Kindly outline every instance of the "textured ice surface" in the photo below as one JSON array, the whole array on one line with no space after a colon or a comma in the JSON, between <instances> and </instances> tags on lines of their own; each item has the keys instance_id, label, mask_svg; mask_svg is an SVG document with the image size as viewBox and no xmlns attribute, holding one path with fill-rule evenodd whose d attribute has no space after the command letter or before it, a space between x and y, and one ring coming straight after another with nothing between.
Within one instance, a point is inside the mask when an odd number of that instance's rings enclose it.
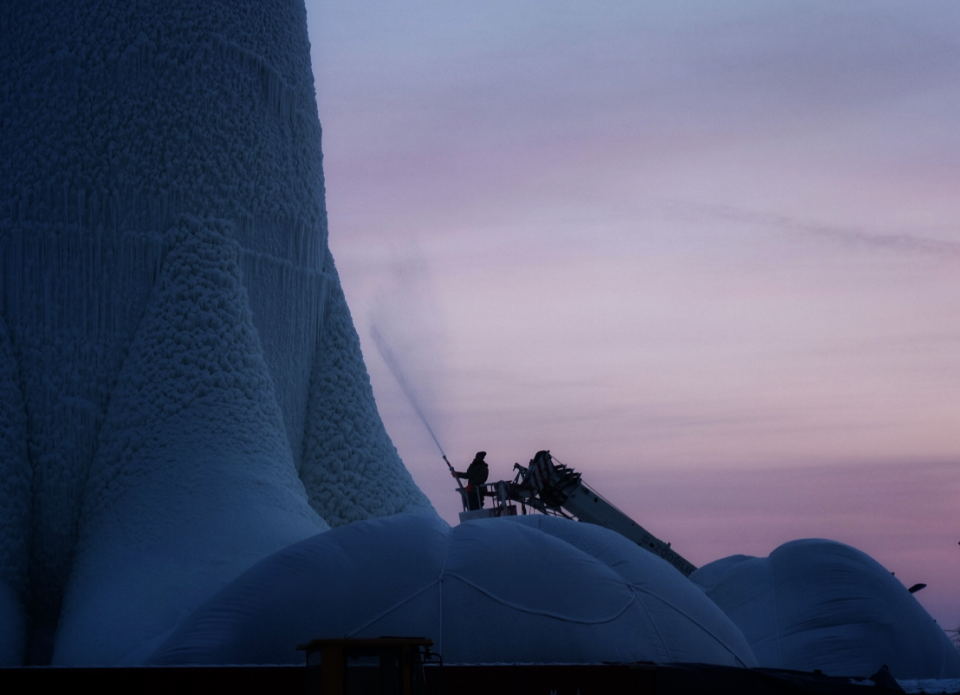
<instances>
[{"instance_id":1,"label":"textured ice surface","mask_svg":"<svg viewBox=\"0 0 960 695\"><path fill-rule=\"evenodd\" d=\"M186 220L172 232L171 249L113 392L84 495L79 537L58 631L53 663L72 665L137 663L137 655L175 626L178 620L254 563L279 549L329 528L309 506L295 470L280 411L249 312L237 262L237 243L224 238L220 223Z\"/></svg>"},{"instance_id":2,"label":"textured ice surface","mask_svg":"<svg viewBox=\"0 0 960 695\"><path fill-rule=\"evenodd\" d=\"M373 402L372 387L360 353L358 337L339 283L335 283L328 294L323 335L314 358L308 413L308 421L300 474L308 492L311 504L332 526L403 511L430 511L433 507L415 486L375 411L357 407L358 403Z\"/></svg>"},{"instance_id":3,"label":"textured ice surface","mask_svg":"<svg viewBox=\"0 0 960 695\"><path fill-rule=\"evenodd\" d=\"M27 563L30 534L30 490L31 474L26 451L26 415L15 362L4 322L0 318L0 511L0 611L0 666L20 665L23 659L24 639L26 632L26 603L28 587Z\"/></svg>"},{"instance_id":4,"label":"textured ice surface","mask_svg":"<svg viewBox=\"0 0 960 695\"><path fill-rule=\"evenodd\" d=\"M809 539L790 542L779 547L766 558L732 556L701 567L691 577L742 630L761 666L809 671L819 669L830 675L870 675L886 664L895 678L960 678L960 655L934 621L902 584L877 562L858 550L833 541Z\"/></svg>"},{"instance_id":5,"label":"textured ice surface","mask_svg":"<svg viewBox=\"0 0 960 695\"><path fill-rule=\"evenodd\" d=\"M79 525L84 494L94 459L100 475L118 465L98 449L106 441L121 455L120 438L100 433L108 418L118 417L113 393L172 243L168 233L183 217L218 221L217 233L235 242L245 296L240 314L252 316L289 455L275 465L299 469L306 447L314 468L360 470L369 479L382 475L388 484L370 487L372 497L350 490L349 505L338 498L349 490L326 477L320 494L310 493L314 504L326 498L337 521L430 506L403 469L380 423L370 390L352 386L329 407L310 394L310 385L329 382L315 367L320 345L344 345L343 363L361 371L346 378L346 384L365 384L366 375L356 342L325 335L328 325L343 336L352 331L328 250L320 140L303 0L174 1L132 4L121 0L76 0L67 4L6 0L0 4L0 124L0 304L26 415L26 450L32 474L29 564L33 658L42 661L52 641L78 537L94 538ZM342 415L365 424L362 452L355 437L343 436L343 446L304 445L305 431L323 437L337 426L322 419ZM18 510L4 508L3 533L21 523ZM339 365L337 356L321 355L320 364ZM230 423L211 421L217 434ZM327 307L335 308L332 321L323 316Z\"/></svg>"},{"instance_id":6,"label":"textured ice surface","mask_svg":"<svg viewBox=\"0 0 960 695\"><path fill-rule=\"evenodd\" d=\"M295 645L317 638L417 635L433 638L446 663L597 663L605 661L689 661L752 667L756 663L741 633L714 604L667 563L612 532L596 526L543 517L466 522L452 529L433 515L404 515L356 523L316 536L277 553L241 576L185 621L149 661L158 664L211 663L303 663Z\"/></svg>"}]
</instances>

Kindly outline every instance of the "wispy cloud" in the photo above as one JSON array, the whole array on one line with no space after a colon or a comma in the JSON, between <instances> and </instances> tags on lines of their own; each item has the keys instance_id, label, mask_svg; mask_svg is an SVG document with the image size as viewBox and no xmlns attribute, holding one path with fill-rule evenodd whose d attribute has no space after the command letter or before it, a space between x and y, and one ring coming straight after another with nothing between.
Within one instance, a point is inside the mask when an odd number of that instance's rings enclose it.
<instances>
[{"instance_id":1,"label":"wispy cloud","mask_svg":"<svg viewBox=\"0 0 960 695\"><path fill-rule=\"evenodd\" d=\"M837 243L862 246L894 251L935 256L942 259L960 260L960 242L934 238L907 232L876 232L850 226L831 225L814 220L802 219L785 215L745 209L729 205L722 205L680 200L666 200L666 205L687 215L691 214L708 219L753 225L809 237L818 237ZM960 227L949 231L960 238Z\"/></svg>"}]
</instances>

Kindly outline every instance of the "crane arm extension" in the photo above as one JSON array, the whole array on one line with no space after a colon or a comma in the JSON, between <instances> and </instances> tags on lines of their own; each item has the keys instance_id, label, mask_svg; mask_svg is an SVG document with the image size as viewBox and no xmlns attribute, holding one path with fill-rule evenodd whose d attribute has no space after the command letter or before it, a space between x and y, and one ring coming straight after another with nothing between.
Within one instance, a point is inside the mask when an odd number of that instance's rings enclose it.
<instances>
[{"instance_id":1,"label":"crane arm extension","mask_svg":"<svg viewBox=\"0 0 960 695\"><path fill-rule=\"evenodd\" d=\"M646 550L664 559L686 576L696 570L695 566L670 548L670 544L658 539L583 483L579 483L564 490L566 497L561 506L582 521L602 526L614 531L633 541Z\"/></svg>"}]
</instances>

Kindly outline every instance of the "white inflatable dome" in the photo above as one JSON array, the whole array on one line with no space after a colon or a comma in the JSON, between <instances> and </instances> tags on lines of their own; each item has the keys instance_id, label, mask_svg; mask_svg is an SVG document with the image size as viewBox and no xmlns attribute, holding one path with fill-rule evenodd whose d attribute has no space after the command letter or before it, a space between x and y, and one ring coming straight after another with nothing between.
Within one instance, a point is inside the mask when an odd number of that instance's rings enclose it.
<instances>
[{"instance_id":1,"label":"white inflatable dome","mask_svg":"<svg viewBox=\"0 0 960 695\"><path fill-rule=\"evenodd\" d=\"M234 581L186 620L148 660L153 664L208 664L303 663L303 656L294 647L315 638L374 637L385 635L425 636L434 640L446 663L594 663L614 661L699 662L751 667L757 664L741 633L712 602L670 565L614 533L596 526L537 516L467 522L452 529L433 515L403 515L350 524L302 541L267 558Z\"/></svg>"},{"instance_id":2,"label":"white inflatable dome","mask_svg":"<svg viewBox=\"0 0 960 695\"><path fill-rule=\"evenodd\" d=\"M870 675L886 664L897 679L960 677L960 655L931 617L891 573L866 554L844 544L826 540L808 539L785 543L765 558L733 555L700 568L691 577L742 630L761 666L809 671L819 669L830 675Z\"/></svg>"}]
</instances>

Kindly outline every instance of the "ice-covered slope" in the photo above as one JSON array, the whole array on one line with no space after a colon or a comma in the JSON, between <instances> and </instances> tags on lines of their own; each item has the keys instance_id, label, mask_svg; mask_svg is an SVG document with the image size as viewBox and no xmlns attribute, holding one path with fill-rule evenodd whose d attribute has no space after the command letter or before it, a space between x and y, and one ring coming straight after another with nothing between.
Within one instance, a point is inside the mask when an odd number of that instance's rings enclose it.
<instances>
[{"instance_id":1,"label":"ice-covered slope","mask_svg":"<svg viewBox=\"0 0 960 695\"><path fill-rule=\"evenodd\" d=\"M735 556L715 561L697 570L691 577L743 631L761 666L809 671L819 669L830 675L870 675L886 664L895 678L960 678L960 656L937 624L900 582L872 558L853 548L833 541L810 539L785 543L765 558Z\"/></svg>"},{"instance_id":2,"label":"ice-covered slope","mask_svg":"<svg viewBox=\"0 0 960 695\"><path fill-rule=\"evenodd\" d=\"M254 563L280 549L329 528L309 506L297 475L270 378L249 312L237 262L237 244L224 238L222 223L185 219L171 235L171 249L114 389L84 495L80 532L57 637L54 663L73 665L138 663L138 655L175 626L178 620Z\"/></svg>"},{"instance_id":3,"label":"ice-covered slope","mask_svg":"<svg viewBox=\"0 0 960 695\"><path fill-rule=\"evenodd\" d=\"M315 355L308 408L308 422L300 474L308 491L311 505L334 527L354 521L406 511L428 511L432 509L426 498L409 494L415 487L394 446L386 435L382 422L375 411L355 407L357 403L373 402L372 387L361 357L358 337L339 283L334 283L327 297L324 330ZM333 261L330 257L329 266L333 273Z\"/></svg>"},{"instance_id":4,"label":"ice-covered slope","mask_svg":"<svg viewBox=\"0 0 960 695\"><path fill-rule=\"evenodd\" d=\"M30 534L30 493L31 473L27 459L26 444L26 418L17 370L4 322L0 318L0 511L0 610L0 667L19 665L23 661L26 633L26 601L28 593L27 565Z\"/></svg>"},{"instance_id":5,"label":"ice-covered slope","mask_svg":"<svg viewBox=\"0 0 960 695\"><path fill-rule=\"evenodd\" d=\"M467 522L452 529L434 516L404 515L347 525L289 547L253 567L186 620L150 660L155 664L303 663L295 645L317 638L420 635L432 638L446 663L583 663L651 661L680 661L750 666L756 663L741 633L714 604L667 563L611 531L592 525L541 516Z\"/></svg>"},{"instance_id":6,"label":"ice-covered slope","mask_svg":"<svg viewBox=\"0 0 960 695\"><path fill-rule=\"evenodd\" d=\"M182 0L133 4L120 0L77 0L68 3L0 2L0 124L0 305L22 390L32 478L30 572L34 659L42 662L51 644L78 534L82 495L120 371L168 251L167 234L183 215L223 221L222 233L237 243L246 297L296 470L304 453L310 383L325 383L314 363L337 364L336 356L316 358L319 345L342 344L345 364L364 370L357 343L325 337L326 326L342 332L350 316L339 308L330 322L323 314L340 287L328 255L320 140L303 0ZM395 452L383 459L383 473L394 482L367 501L361 491L350 499L356 517L430 505L408 477L398 476ZM322 418L351 411L368 423L378 420L370 389L351 388L334 409L312 405L311 433L328 433L337 427ZM365 476L378 476L381 462L369 452L393 451L385 432L373 426L361 457ZM319 456L339 455L348 470L356 439L344 438L344 447L309 446ZM326 470L337 470L340 461L313 460ZM362 384L366 371L348 378Z\"/></svg>"}]
</instances>

